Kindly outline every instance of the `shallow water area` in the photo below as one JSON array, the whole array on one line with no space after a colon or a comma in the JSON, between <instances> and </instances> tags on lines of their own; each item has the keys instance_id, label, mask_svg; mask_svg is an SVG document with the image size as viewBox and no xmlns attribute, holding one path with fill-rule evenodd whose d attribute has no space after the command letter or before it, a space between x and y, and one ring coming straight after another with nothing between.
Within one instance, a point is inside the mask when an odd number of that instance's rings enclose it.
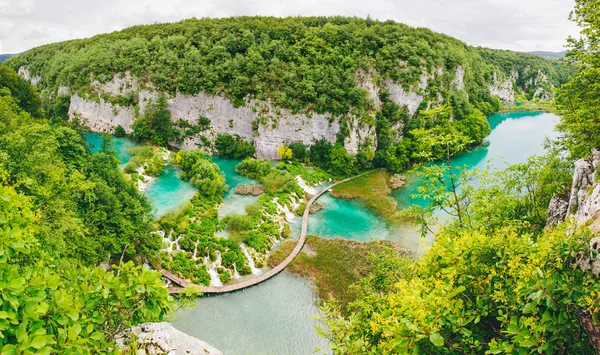
<instances>
[{"instance_id":1,"label":"shallow water area","mask_svg":"<svg viewBox=\"0 0 600 355\"><path fill-rule=\"evenodd\" d=\"M155 217L160 217L169 212L175 210L191 199L198 190L188 182L180 179L180 170L172 166L167 165L164 172L148 185L147 191L145 193L151 201L155 211Z\"/></svg>"},{"instance_id":2,"label":"shallow water area","mask_svg":"<svg viewBox=\"0 0 600 355\"><path fill-rule=\"evenodd\" d=\"M225 175L226 183L230 189L225 193L223 205L219 210L219 217L221 218L229 214L244 214L246 206L257 202L259 197L258 196L244 195L239 195L234 193L235 188L241 184L250 185L258 183L254 180L246 177L235 172L235 168L242 160L234 159L225 159L213 156L212 161L219 166L221 172Z\"/></svg>"},{"instance_id":3,"label":"shallow water area","mask_svg":"<svg viewBox=\"0 0 600 355\"><path fill-rule=\"evenodd\" d=\"M283 272L266 282L238 292L216 296L204 296L197 301L195 308L175 313L171 322L177 329L203 340L214 346L227 355L293 355L312 354L315 346L326 347L327 341L317 336L314 327L319 323L312 318L319 313L315 303L315 295L311 287L305 279ZM318 354L331 354L326 351Z\"/></svg>"}]
</instances>

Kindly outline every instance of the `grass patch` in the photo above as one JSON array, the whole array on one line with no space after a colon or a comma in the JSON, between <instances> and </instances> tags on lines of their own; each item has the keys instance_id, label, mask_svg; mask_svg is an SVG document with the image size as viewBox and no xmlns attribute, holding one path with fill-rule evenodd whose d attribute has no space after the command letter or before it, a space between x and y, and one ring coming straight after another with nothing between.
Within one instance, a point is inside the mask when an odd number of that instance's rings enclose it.
<instances>
[{"instance_id":1,"label":"grass patch","mask_svg":"<svg viewBox=\"0 0 600 355\"><path fill-rule=\"evenodd\" d=\"M398 207L397 203L390 195L392 191L389 185L390 173L382 170L376 170L336 186L332 190L332 195L338 198L351 199L357 199L369 209L378 214L385 217L392 217L396 212Z\"/></svg>"},{"instance_id":2,"label":"grass patch","mask_svg":"<svg viewBox=\"0 0 600 355\"><path fill-rule=\"evenodd\" d=\"M385 249L397 247L390 241L380 241L364 243L340 239L325 239L314 236L308 236L303 249L286 269L291 272L309 278L316 288L319 298L323 300L336 299L344 309L351 302L357 299L358 293L349 287L373 272L373 266L369 258L371 254L381 252ZM280 247L271 254L268 261L269 266L273 267L281 263L291 252L296 244L296 241L284 241ZM405 256L406 252L396 249Z\"/></svg>"},{"instance_id":3,"label":"grass patch","mask_svg":"<svg viewBox=\"0 0 600 355\"><path fill-rule=\"evenodd\" d=\"M516 112L544 112L557 113L557 109L554 101L540 101L539 99L535 99L530 101L522 97L519 97L515 99L519 104L511 103L506 103L502 105L499 112L501 113Z\"/></svg>"}]
</instances>

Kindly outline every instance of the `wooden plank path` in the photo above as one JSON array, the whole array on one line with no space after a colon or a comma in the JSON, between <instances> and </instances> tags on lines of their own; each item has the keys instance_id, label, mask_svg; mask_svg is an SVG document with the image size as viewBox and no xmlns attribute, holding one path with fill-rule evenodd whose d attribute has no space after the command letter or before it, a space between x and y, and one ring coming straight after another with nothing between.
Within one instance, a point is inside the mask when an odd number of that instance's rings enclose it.
<instances>
[{"instance_id":1,"label":"wooden plank path","mask_svg":"<svg viewBox=\"0 0 600 355\"><path fill-rule=\"evenodd\" d=\"M300 236L295 247L288 257L281 263L267 272L257 277L240 282L218 287L212 286L206 286L196 285L188 281L178 277L166 270L162 270L164 277L183 287L192 286L196 286L203 294L216 294L233 292L259 284L273 277L285 269L292 260L296 257L303 247L306 240L310 208L315 201L322 195L326 193L336 186L371 172L373 171L369 171L340 181L339 181L323 189L316 194L307 202L302 219L302 227ZM184 288L169 287L169 294L175 294L181 292Z\"/></svg>"}]
</instances>

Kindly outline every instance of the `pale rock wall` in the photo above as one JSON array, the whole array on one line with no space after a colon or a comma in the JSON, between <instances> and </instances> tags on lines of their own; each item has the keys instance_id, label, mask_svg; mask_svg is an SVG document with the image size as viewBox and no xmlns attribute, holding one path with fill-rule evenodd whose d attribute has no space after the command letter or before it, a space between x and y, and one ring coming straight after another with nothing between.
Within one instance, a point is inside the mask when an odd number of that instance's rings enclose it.
<instances>
[{"instance_id":1,"label":"pale rock wall","mask_svg":"<svg viewBox=\"0 0 600 355\"><path fill-rule=\"evenodd\" d=\"M509 102L514 102L515 98L515 94L513 86L513 82L512 79L503 79L499 78L496 72L494 72L493 77L493 83L489 87L490 92L491 94L499 97L502 101Z\"/></svg>"},{"instance_id":2,"label":"pale rock wall","mask_svg":"<svg viewBox=\"0 0 600 355\"><path fill-rule=\"evenodd\" d=\"M147 323L135 326L128 330L117 335L115 341L121 350L127 353L131 346L129 343L135 340L138 346L132 348L137 349L136 354L141 355L174 355L178 354L201 355L222 355L222 352L203 341L182 332L176 329L168 323L163 322L161 323Z\"/></svg>"},{"instance_id":3,"label":"pale rock wall","mask_svg":"<svg viewBox=\"0 0 600 355\"><path fill-rule=\"evenodd\" d=\"M112 132L116 126L121 125L127 132L131 132L131 124L133 123L134 109L130 107L125 107L115 106L100 99L98 102L85 99L76 94L71 97L69 112L70 119L79 118L93 131L98 132Z\"/></svg>"},{"instance_id":4,"label":"pale rock wall","mask_svg":"<svg viewBox=\"0 0 600 355\"><path fill-rule=\"evenodd\" d=\"M464 78L465 74L465 70L460 64L457 68L455 76L451 84L452 87L457 89L460 90L465 90Z\"/></svg>"},{"instance_id":5,"label":"pale rock wall","mask_svg":"<svg viewBox=\"0 0 600 355\"><path fill-rule=\"evenodd\" d=\"M231 101L224 97L202 93L193 96L179 93L168 99L173 121L182 120L195 124L201 116L209 118L211 122L211 130L202 134L213 142L216 136L223 133L234 134L255 143L257 158L278 159L277 150L282 145L299 140L308 145L322 138L334 143L341 128L340 118L333 118L328 114L295 114L285 109L275 107L268 102L261 102L254 100L247 100L247 105L242 107L234 107ZM136 114L133 108L114 105L101 99L97 101L72 93L69 116L81 118L94 132L111 132L120 124L129 134ZM422 75L416 87L412 86L405 90L403 86L388 80L383 81L382 85L378 84L377 74L373 68L366 72L362 69L357 70L357 85L365 89L376 106L380 107L379 93L382 86L390 92L390 100L401 106L406 106L411 114L415 114L424 98L423 93L432 79L443 74L443 68L438 68L432 73L426 73ZM141 84L127 72L115 75L111 80L104 83L93 81L91 86L96 93L114 96L137 93L138 97L139 114L143 113L148 103L157 99L158 93L151 84ZM355 154L367 143L376 144L375 127L363 123L359 117L348 116L345 120L349 125L349 135L345 140L345 147L351 153ZM514 93L510 79L499 80L494 76L495 84L490 87L490 92L506 101L514 101ZM463 67L459 66L452 85L463 91L465 71ZM186 149L199 147L202 139L198 138L188 139L179 147ZM41 77L31 77L27 68L23 67L18 71L22 76L34 84L40 81ZM71 93L68 87L61 86L58 93L63 95ZM442 104L443 99L438 93L438 102L430 102L429 107ZM397 138L401 139L402 126L398 125L395 129L400 132ZM254 121L261 122L255 132Z\"/></svg>"},{"instance_id":6,"label":"pale rock wall","mask_svg":"<svg viewBox=\"0 0 600 355\"><path fill-rule=\"evenodd\" d=\"M415 114L419 106L423 100L423 96L417 93L411 89L407 91L399 84L395 83L390 80L385 80L384 84L387 88L390 94L390 100L401 106L406 105L408 109L411 114Z\"/></svg>"},{"instance_id":7,"label":"pale rock wall","mask_svg":"<svg viewBox=\"0 0 600 355\"><path fill-rule=\"evenodd\" d=\"M581 159L575 162L574 167L572 186L570 191L566 194L554 196L550 203L547 224L554 225L563 221L569 216L573 217L577 225L581 226L591 222L591 227L597 231L600 231L600 182L597 181L600 164L600 150L593 150L591 159Z\"/></svg>"},{"instance_id":8,"label":"pale rock wall","mask_svg":"<svg viewBox=\"0 0 600 355\"><path fill-rule=\"evenodd\" d=\"M22 67L18 69L18 74L28 81L33 85L37 85L38 82L41 81L42 78L39 76L31 76L31 75L28 68L26 67Z\"/></svg>"}]
</instances>

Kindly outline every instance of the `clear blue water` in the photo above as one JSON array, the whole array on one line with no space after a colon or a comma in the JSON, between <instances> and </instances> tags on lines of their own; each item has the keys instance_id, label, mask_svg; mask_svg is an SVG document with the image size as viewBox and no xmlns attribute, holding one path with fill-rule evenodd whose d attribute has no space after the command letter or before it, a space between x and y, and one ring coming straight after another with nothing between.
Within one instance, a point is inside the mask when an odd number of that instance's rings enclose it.
<instances>
[{"instance_id":1,"label":"clear blue water","mask_svg":"<svg viewBox=\"0 0 600 355\"><path fill-rule=\"evenodd\" d=\"M128 163L132 156L129 152L129 149L140 144L126 138L122 138L112 137L113 141L113 150L118 153L122 166ZM100 150L102 145L103 135L98 133L87 132L85 134L85 138L89 146L92 153L96 153Z\"/></svg>"},{"instance_id":2,"label":"clear blue water","mask_svg":"<svg viewBox=\"0 0 600 355\"><path fill-rule=\"evenodd\" d=\"M175 210L187 201L191 199L197 190L189 183L179 178L179 170L171 166L167 166L164 172L148 185L145 194L150 200L154 209L154 214L157 219L166 213ZM118 153L122 168L133 156L129 153L129 149L140 144L128 139L113 137L113 150ZM95 153L101 149L102 141L102 134L87 132L85 137L92 152Z\"/></svg>"},{"instance_id":3,"label":"clear blue water","mask_svg":"<svg viewBox=\"0 0 600 355\"><path fill-rule=\"evenodd\" d=\"M245 185L258 184L255 180L246 177L235 172L235 168L241 160L231 159L225 159L213 156L212 161L219 166L220 170L225 176L227 184L229 188L224 197L224 202L219 211L219 216L223 217L229 214L244 214L246 205L256 203L259 197L247 195L246 196L238 195L233 192L236 187L241 184Z\"/></svg>"},{"instance_id":4,"label":"clear blue water","mask_svg":"<svg viewBox=\"0 0 600 355\"><path fill-rule=\"evenodd\" d=\"M149 184L145 194L150 200L154 208L156 217L162 216L168 212L175 210L187 201L191 199L197 191L195 187L186 181L179 179L180 171L172 166L167 165L164 172L154 181Z\"/></svg>"},{"instance_id":5,"label":"clear blue water","mask_svg":"<svg viewBox=\"0 0 600 355\"><path fill-rule=\"evenodd\" d=\"M215 296L206 296L199 299L195 308L178 312L173 315L171 322L177 329L203 340L216 347L226 355L311 355L316 346L327 348L327 341L317 336L314 327L319 323L312 318L319 313L315 303L316 298L311 286L305 279L283 272L266 282L250 288L233 293ZM330 353L326 351L318 354Z\"/></svg>"},{"instance_id":6,"label":"clear blue water","mask_svg":"<svg viewBox=\"0 0 600 355\"><path fill-rule=\"evenodd\" d=\"M553 138L557 135L552 131L559 119L556 115L548 113L516 112L518 113L496 114L488 118L492 131L485 145L459 155L453 159L453 166L458 167L487 168L503 169L509 164L523 162L531 155L544 153L543 142L546 137ZM421 250L423 245L431 241L421 239L416 229L411 225L391 227L379 216L365 209L358 201L338 199L326 195L318 200L326 207L322 210L311 215L309 221L309 233L328 238L338 237L360 241L368 241L372 239L385 239L394 241L411 250ZM394 192L392 196L396 199L400 208L408 207L413 204L422 204L426 202L410 197L415 193L419 183L409 174L409 183L403 188ZM297 219L291 224L295 233L299 233L301 222Z\"/></svg>"}]
</instances>

